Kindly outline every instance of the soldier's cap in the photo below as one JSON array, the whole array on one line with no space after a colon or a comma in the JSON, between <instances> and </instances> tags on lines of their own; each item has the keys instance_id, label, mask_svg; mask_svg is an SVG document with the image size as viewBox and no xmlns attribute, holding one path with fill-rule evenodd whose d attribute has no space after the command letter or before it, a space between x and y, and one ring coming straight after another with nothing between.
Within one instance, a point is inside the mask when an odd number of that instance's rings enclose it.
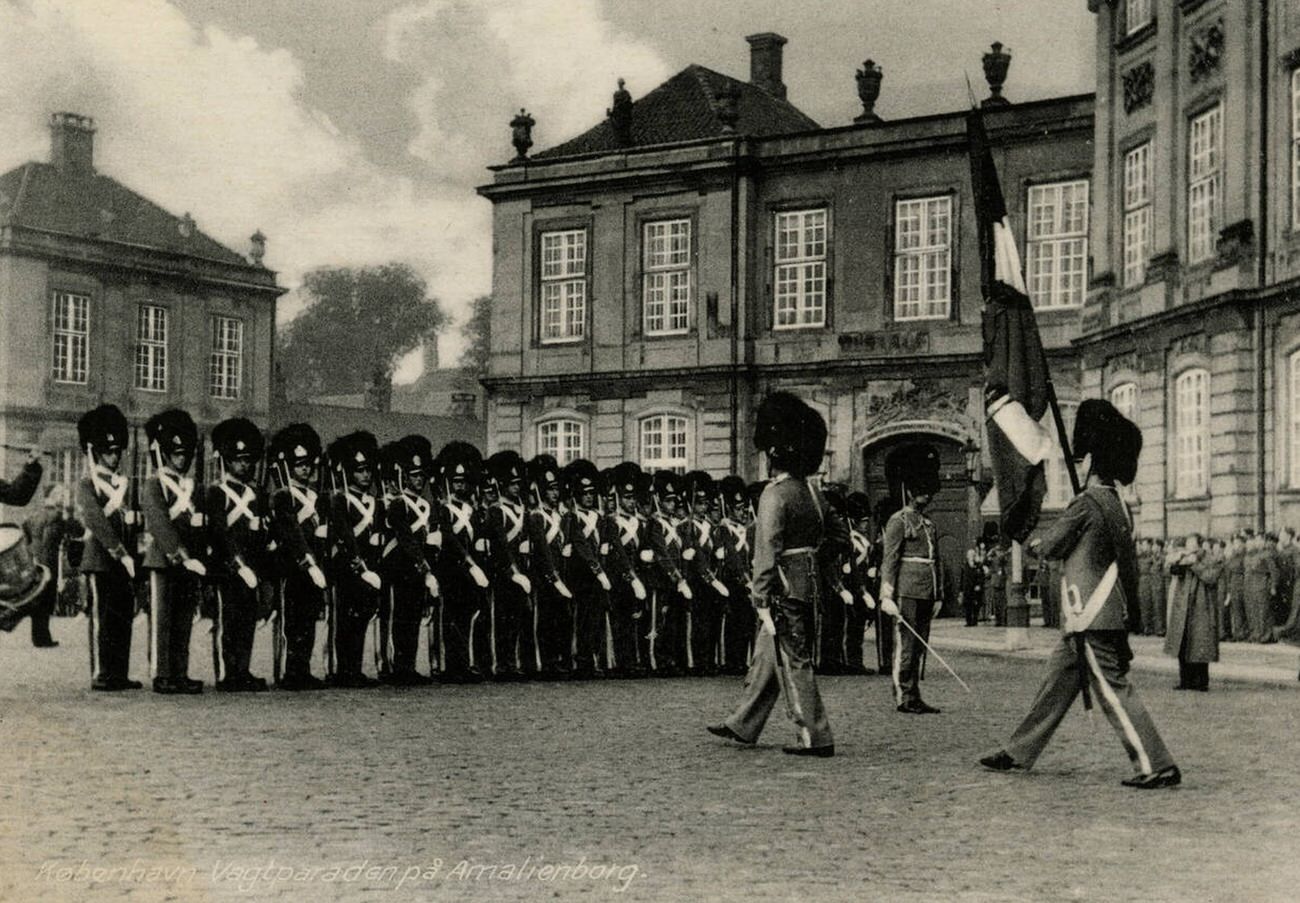
<instances>
[{"instance_id":1,"label":"soldier's cap","mask_svg":"<svg viewBox=\"0 0 1300 903\"><path fill-rule=\"evenodd\" d=\"M321 455L321 440L314 428L305 423L292 423L277 432L272 438L270 445L270 457L275 461L281 461L290 466L294 466L314 463Z\"/></svg>"},{"instance_id":2,"label":"soldier's cap","mask_svg":"<svg viewBox=\"0 0 1300 903\"><path fill-rule=\"evenodd\" d=\"M549 454L538 454L529 461L527 470L529 482L540 489L554 487L559 488L561 481L561 470L555 458Z\"/></svg>"},{"instance_id":3,"label":"soldier's cap","mask_svg":"<svg viewBox=\"0 0 1300 903\"><path fill-rule=\"evenodd\" d=\"M839 482L827 482L822 485L822 493L832 511L837 514L844 515L847 510L848 487L844 484Z\"/></svg>"},{"instance_id":4,"label":"soldier's cap","mask_svg":"<svg viewBox=\"0 0 1300 903\"><path fill-rule=\"evenodd\" d=\"M189 413L176 407L158 413L148 419L145 424L145 434L151 445L156 445L163 454L168 455L179 452L192 454L197 446L198 438L197 427Z\"/></svg>"},{"instance_id":5,"label":"soldier's cap","mask_svg":"<svg viewBox=\"0 0 1300 903\"><path fill-rule=\"evenodd\" d=\"M1000 538L1001 532L998 522L994 521L986 521L983 525L981 537L987 544L996 544Z\"/></svg>"},{"instance_id":6,"label":"soldier's cap","mask_svg":"<svg viewBox=\"0 0 1300 903\"><path fill-rule=\"evenodd\" d=\"M237 417L224 420L213 428L211 436L214 450L224 461L243 460L255 460L261 458L265 449L265 440L261 431L256 425L246 418Z\"/></svg>"},{"instance_id":7,"label":"soldier's cap","mask_svg":"<svg viewBox=\"0 0 1300 903\"><path fill-rule=\"evenodd\" d=\"M635 497L640 490L643 473L639 465L633 462L623 461L610 470L610 485L620 496Z\"/></svg>"},{"instance_id":8,"label":"soldier's cap","mask_svg":"<svg viewBox=\"0 0 1300 903\"><path fill-rule=\"evenodd\" d=\"M868 518L870 514L870 499L864 492L855 491L848 494L845 500L845 512L849 518L856 521Z\"/></svg>"},{"instance_id":9,"label":"soldier's cap","mask_svg":"<svg viewBox=\"0 0 1300 903\"><path fill-rule=\"evenodd\" d=\"M727 475L717 482L717 491L720 495L726 510L735 510L744 506L747 502L747 492L746 485L743 479L735 475Z\"/></svg>"},{"instance_id":10,"label":"soldier's cap","mask_svg":"<svg viewBox=\"0 0 1300 903\"><path fill-rule=\"evenodd\" d=\"M506 449L497 452L488 457L485 463L486 473L499 485L505 485L511 482L525 480L526 465L519 453L514 450Z\"/></svg>"},{"instance_id":11,"label":"soldier's cap","mask_svg":"<svg viewBox=\"0 0 1300 903\"><path fill-rule=\"evenodd\" d=\"M899 475L908 493L912 495L935 495L940 491L939 459L934 447L926 443L917 443L901 448L896 456L902 461Z\"/></svg>"},{"instance_id":12,"label":"soldier's cap","mask_svg":"<svg viewBox=\"0 0 1300 903\"><path fill-rule=\"evenodd\" d=\"M652 474L643 470L639 470L637 475L636 488L636 497L639 502L648 503L652 502L654 491L654 479Z\"/></svg>"},{"instance_id":13,"label":"soldier's cap","mask_svg":"<svg viewBox=\"0 0 1300 903\"><path fill-rule=\"evenodd\" d=\"M757 448L768 453L775 465L797 477L805 477L820 470L823 461L828 427L820 414L792 393L779 391L770 394L763 399L757 412L754 439Z\"/></svg>"},{"instance_id":14,"label":"soldier's cap","mask_svg":"<svg viewBox=\"0 0 1300 903\"><path fill-rule=\"evenodd\" d=\"M398 441L398 449L393 463L408 475L427 475L434 471L435 465L431 444L426 437L416 434L410 434Z\"/></svg>"},{"instance_id":15,"label":"soldier's cap","mask_svg":"<svg viewBox=\"0 0 1300 903\"><path fill-rule=\"evenodd\" d=\"M126 419L119 408L111 404L103 404L87 412L80 417L77 424L79 443L83 450L91 446L98 452L121 450L127 446L129 429Z\"/></svg>"},{"instance_id":16,"label":"soldier's cap","mask_svg":"<svg viewBox=\"0 0 1300 903\"><path fill-rule=\"evenodd\" d=\"M565 488L570 497L576 497L585 492L599 492L599 476L595 466L590 460L579 458L569 463L564 469L563 475Z\"/></svg>"},{"instance_id":17,"label":"soldier's cap","mask_svg":"<svg viewBox=\"0 0 1300 903\"><path fill-rule=\"evenodd\" d=\"M1080 404L1076 416L1073 437L1073 454L1076 459L1081 459L1088 454L1092 455L1092 472L1100 477L1128 485L1135 479L1143 439L1140 429L1121 414L1109 401L1102 399L1086 399Z\"/></svg>"},{"instance_id":18,"label":"soldier's cap","mask_svg":"<svg viewBox=\"0 0 1300 903\"><path fill-rule=\"evenodd\" d=\"M659 470L654 473L653 482L655 495L662 501L667 499L680 497L681 492L679 475L671 471Z\"/></svg>"},{"instance_id":19,"label":"soldier's cap","mask_svg":"<svg viewBox=\"0 0 1300 903\"><path fill-rule=\"evenodd\" d=\"M439 477L444 480L459 476L473 483L477 482L481 474L483 462L481 452L470 443L459 440L454 440L445 444L436 457L436 467Z\"/></svg>"},{"instance_id":20,"label":"soldier's cap","mask_svg":"<svg viewBox=\"0 0 1300 903\"><path fill-rule=\"evenodd\" d=\"M368 466L373 470L379 466L380 456L378 441L374 435L367 431L357 431L337 438L328 446L327 454L331 462L349 474L363 466Z\"/></svg>"},{"instance_id":21,"label":"soldier's cap","mask_svg":"<svg viewBox=\"0 0 1300 903\"><path fill-rule=\"evenodd\" d=\"M684 480L687 488L687 495L692 501L711 498L715 493L715 482L711 475L701 469L686 473Z\"/></svg>"}]
</instances>

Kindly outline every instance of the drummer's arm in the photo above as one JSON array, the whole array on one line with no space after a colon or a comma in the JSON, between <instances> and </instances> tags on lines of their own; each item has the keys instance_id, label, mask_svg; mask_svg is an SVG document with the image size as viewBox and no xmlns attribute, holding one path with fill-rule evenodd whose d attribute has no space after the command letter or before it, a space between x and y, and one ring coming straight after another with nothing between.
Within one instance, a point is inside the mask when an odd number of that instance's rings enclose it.
<instances>
[{"instance_id":1,"label":"drummer's arm","mask_svg":"<svg viewBox=\"0 0 1300 903\"><path fill-rule=\"evenodd\" d=\"M38 460L33 457L25 466L18 478L11 482L0 479L0 504L4 504L19 507L26 505L31 499L35 492L42 474L42 469Z\"/></svg>"}]
</instances>

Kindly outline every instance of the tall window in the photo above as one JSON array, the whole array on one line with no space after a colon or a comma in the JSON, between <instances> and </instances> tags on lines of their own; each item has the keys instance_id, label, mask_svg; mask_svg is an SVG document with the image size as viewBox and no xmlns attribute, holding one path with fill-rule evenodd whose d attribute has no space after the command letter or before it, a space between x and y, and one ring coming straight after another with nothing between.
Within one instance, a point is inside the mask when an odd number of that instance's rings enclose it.
<instances>
[{"instance_id":1,"label":"tall window","mask_svg":"<svg viewBox=\"0 0 1300 903\"><path fill-rule=\"evenodd\" d=\"M1292 137L1291 148L1291 199L1292 203L1291 214L1292 229L1300 230L1300 69L1295 69L1291 77Z\"/></svg>"},{"instance_id":2,"label":"tall window","mask_svg":"<svg viewBox=\"0 0 1300 903\"><path fill-rule=\"evenodd\" d=\"M142 305L138 312L134 386L145 391L164 392L167 388L167 365L168 311L162 307L151 305Z\"/></svg>"},{"instance_id":3,"label":"tall window","mask_svg":"<svg viewBox=\"0 0 1300 903\"><path fill-rule=\"evenodd\" d=\"M1124 286L1129 287L1140 285L1144 281L1146 265L1150 253L1151 233L1151 143L1145 143L1126 153L1124 160L1124 218L1123 222Z\"/></svg>"},{"instance_id":4,"label":"tall window","mask_svg":"<svg viewBox=\"0 0 1300 903\"><path fill-rule=\"evenodd\" d=\"M1178 497L1189 497L1207 494L1209 486L1208 472L1209 406L1209 373L1203 369L1192 369L1181 374L1176 381L1174 397L1175 409L1175 492Z\"/></svg>"},{"instance_id":5,"label":"tall window","mask_svg":"<svg viewBox=\"0 0 1300 903\"><path fill-rule=\"evenodd\" d=\"M691 222L688 218L645 223L643 239L643 295L644 329L646 335L662 335L686 333L689 327L691 295Z\"/></svg>"},{"instance_id":6,"label":"tall window","mask_svg":"<svg viewBox=\"0 0 1300 903\"><path fill-rule=\"evenodd\" d=\"M538 437L537 444L539 453L552 455L560 466L564 466L575 459L583 457L584 439L584 425L579 420L549 420L538 425Z\"/></svg>"},{"instance_id":7,"label":"tall window","mask_svg":"<svg viewBox=\"0 0 1300 903\"><path fill-rule=\"evenodd\" d=\"M1126 34L1132 34L1147 25L1152 19L1153 14L1152 7L1152 0L1127 0L1125 20Z\"/></svg>"},{"instance_id":8,"label":"tall window","mask_svg":"<svg viewBox=\"0 0 1300 903\"><path fill-rule=\"evenodd\" d=\"M1087 253L1088 207L1088 183L1085 179L1068 182L1031 186L1028 193L1029 222L1027 249L1028 289L1035 308L1046 309L1079 306L1083 303Z\"/></svg>"},{"instance_id":9,"label":"tall window","mask_svg":"<svg viewBox=\"0 0 1300 903\"><path fill-rule=\"evenodd\" d=\"M688 423L685 417L670 415L656 415L640 421L640 463L643 469L650 471L663 470L685 473L689 465L688 456Z\"/></svg>"},{"instance_id":10,"label":"tall window","mask_svg":"<svg viewBox=\"0 0 1300 903\"><path fill-rule=\"evenodd\" d=\"M826 322L827 209L778 212L775 219L774 325L777 329L823 326Z\"/></svg>"},{"instance_id":11,"label":"tall window","mask_svg":"<svg viewBox=\"0 0 1300 903\"><path fill-rule=\"evenodd\" d=\"M88 320L90 299L86 296L56 291L53 296L53 323L52 378L55 382L82 384L87 383L88 359Z\"/></svg>"},{"instance_id":12,"label":"tall window","mask_svg":"<svg viewBox=\"0 0 1300 903\"><path fill-rule=\"evenodd\" d=\"M212 323L213 342L210 363L209 395L221 399L238 399L241 393L243 342L243 320L221 316L214 316Z\"/></svg>"},{"instance_id":13,"label":"tall window","mask_svg":"<svg viewBox=\"0 0 1300 903\"><path fill-rule=\"evenodd\" d=\"M587 231L582 229L541 233L541 338L543 342L559 342L583 338L585 328L587 280Z\"/></svg>"},{"instance_id":14,"label":"tall window","mask_svg":"<svg viewBox=\"0 0 1300 903\"><path fill-rule=\"evenodd\" d=\"M1188 262L1195 263L1208 259L1214 255L1220 218L1222 149L1222 122L1221 107L1216 107L1192 119L1189 132L1188 235Z\"/></svg>"},{"instance_id":15,"label":"tall window","mask_svg":"<svg viewBox=\"0 0 1300 903\"><path fill-rule=\"evenodd\" d=\"M1135 383L1127 382L1115 386L1110 392L1110 400L1119 413L1131 421L1137 423L1137 387Z\"/></svg>"},{"instance_id":16,"label":"tall window","mask_svg":"<svg viewBox=\"0 0 1300 903\"><path fill-rule=\"evenodd\" d=\"M895 320L946 319L951 311L952 200L950 196L897 201L895 215Z\"/></svg>"},{"instance_id":17,"label":"tall window","mask_svg":"<svg viewBox=\"0 0 1300 903\"><path fill-rule=\"evenodd\" d=\"M1290 466L1290 487L1300 489L1300 350L1291 354L1289 364Z\"/></svg>"}]
</instances>

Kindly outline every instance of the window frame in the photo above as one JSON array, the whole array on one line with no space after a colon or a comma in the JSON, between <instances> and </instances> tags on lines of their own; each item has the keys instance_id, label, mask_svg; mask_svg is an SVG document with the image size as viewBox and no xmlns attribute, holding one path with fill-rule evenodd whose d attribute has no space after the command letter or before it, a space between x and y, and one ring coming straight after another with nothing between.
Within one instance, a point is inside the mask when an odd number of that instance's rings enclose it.
<instances>
[{"instance_id":1,"label":"window frame","mask_svg":"<svg viewBox=\"0 0 1300 903\"><path fill-rule=\"evenodd\" d=\"M696 297L697 232L695 218L692 214L673 212L657 212L638 220L640 250L638 255L641 308L640 324L642 336L652 338L683 336L691 333L697 306ZM651 329L649 308L650 280L658 276L669 277L674 274L684 274L686 292L685 309L681 316L682 326L671 327L672 288L670 284L665 284L664 328ZM650 229L684 223L686 234L684 263L650 264Z\"/></svg>"},{"instance_id":2,"label":"window frame","mask_svg":"<svg viewBox=\"0 0 1300 903\"><path fill-rule=\"evenodd\" d=\"M1300 231L1300 67L1292 69L1290 85L1291 97L1291 140L1290 144L1291 158L1291 212L1290 223L1292 231Z\"/></svg>"},{"instance_id":3,"label":"window frame","mask_svg":"<svg viewBox=\"0 0 1300 903\"><path fill-rule=\"evenodd\" d=\"M684 474L692 468L692 424L690 416L678 411L657 411L642 415L637 420L637 455L640 466L649 472L660 470L668 470L678 474ZM655 457L649 456L646 451L647 433L657 421L660 425L658 430L662 435L660 444L664 451L662 455ZM680 445L683 454L679 458L671 456L671 450L678 445L671 440L672 431L669 424L674 421L680 421L682 438Z\"/></svg>"},{"instance_id":4,"label":"window frame","mask_svg":"<svg viewBox=\"0 0 1300 903\"><path fill-rule=\"evenodd\" d=\"M1153 233L1152 198L1153 167L1152 162L1153 141L1146 140L1125 150L1122 164L1123 184L1121 195L1122 211L1121 243L1122 249L1122 276L1124 288L1135 288L1145 283ZM1139 167L1130 165L1130 161L1139 155L1144 159L1140 167L1141 181L1134 185L1130 177ZM1140 221L1140 234L1132 226ZM1134 235L1138 235L1140 242L1130 240Z\"/></svg>"},{"instance_id":5,"label":"window frame","mask_svg":"<svg viewBox=\"0 0 1300 903\"><path fill-rule=\"evenodd\" d=\"M958 245L957 226L957 197L955 192L949 190L938 193L894 197L890 232L892 257L890 270L892 281L891 319L895 322L917 322L952 320L956 305L956 276L954 247ZM924 256L941 247L945 249L946 257L945 267L933 271L944 273L947 290L943 313L937 314L901 315L900 303L916 304L923 312L925 305L935 303L920 297L914 302L900 302L903 284L900 278L900 262L903 258L916 257L922 260L918 293L923 293L926 287L924 279ZM901 249L900 215L905 205L925 204L944 200L947 204L947 240L945 245L923 245L913 248ZM922 217L928 217L928 208L923 208ZM923 225L921 231L928 231L928 225Z\"/></svg>"},{"instance_id":6,"label":"window frame","mask_svg":"<svg viewBox=\"0 0 1300 903\"><path fill-rule=\"evenodd\" d=\"M567 414L549 416L535 421L534 436L535 445L538 454L552 454L560 467L564 467L573 460L586 457L587 422L577 417ZM576 451L570 455L561 454L563 447L561 429L567 426L572 426L577 436ZM554 450L549 449L545 440L546 431L551 428L557 429L557 442Z\"/></svg>"},{"instance_id":7,"label":"window frame","mask_svg":"<svg viewBox=\"0 0 1300 903\"><path fill-rule=\"evenodd\" d=\"M1126 0L1125 7L1125 36L1132 35L1140 31L1154 21L1154 3L1150 0ZM1145 16L1140 19L1135 19L1134 9L1145 9Z\"/></svg>"},{"instance_id":8,"label":"window frame","mask_svg":"<svg viewBox=\"0 0 1300 903\"><path fill-rule=\"evenodd\" d=\"M1186 238L1188 263L1193 265L1213 260L1216 254L1219 225L1222 219L1223 136L1223 101L1218 101L1189 117L1187 129ZM1198 174L1197 169L1197 130L1200 123L1212 123L1210 139L1205 142L1206 155L1212 158L1212 165ZM1200 221L1196 219L1198 208L1205 211L1204 228L1198 228ZM1209 194L1198 201L1196 197L1198 189L1204 189Z\"/></svg>"},{"instance_id":9,"label":"window frame","mask_svg":"<svg viewBox=\"0 0 1300 903\"><path fill-rule=\"evenodd\" d=\"M1122 415L1137 424L1138 405L1140 396L1138 384L1133 380L1124 380L1113 385L1108 394L1109 401ZM1122 406L1121 394L1131 395L1131 400ZM1126 413L1125 407L1130 408Z\"/></svg>"},{"instance_id":10,"label":"window frame","mask_svg":"<svg viewBox=\"0 0 1300 903\"><path fill-rule=\"evenodd\" d=\"M536 320L534 334L537 345L556 346L578 344L588 341L592 304L591 300L592 268L591 242L592 238L590 223L564 220L536 224L535 249L535 302ZM547 237L568 234L582 235L583 253L583 271L579 274L566 272L558 276L549 277L545 274ZM581 286L581 317L574 318L567 316L571 299L565 296L562 288L560 299L560 318L562 325L577 321L578 333L547 336L547 285Z\"/></svg>"},{"instance_id":11,"label":"window frame","mask_svg":"<svg viewBox=\"0 0 1300 903\"><path fill-rule=\"evenodd\" d=\"M169 388L169 367L170 311L168 307L154 302L143 302L137 308L135 353L133 363L133 386L134 390L156 394L165 394ZM154 329L158 334L151 334Z\"/></svg>"},{"instance_id":12,"label":"window frame","mask_svg":"<svg viewBox=\"0 0 1300 903\"><path fill-rule=\"evenodd\" d=\"M1090 180L1084 176L1028 184L1025 196L1025 287L1035 311L1075 310L1081 307L1086 299L1087 288L1088 244L1091 204ZM1066 191L1081 187L1083 191L1082 228L1062 232ZM1035 196L1051 191L1055 198L1047 209L1052 210L1053 232L1036 236ZM1050 283L1046 303L1041 302L1035 288L1040 277L1033 267L1046 248L1051 250L1052 267L1047 277ZM1068 272L1067 278L1077 277L1077 299L1069 301L1059 301L1074 286L1062 284L1062 260L1077 261L1078 268ZM1065 248L1077 244L1078 254L1065 254Z\"/></svg>"},{"instance_id":13,"label":"window frame","mask_svg":"<svg viewBox=\"0 0 1300 903\"><path fill-rule=\"evenodd\" d=\"M1210 371L1204 366L1193 366L1184 370L1175 378L1172 396L1174 411L1174 499L1201 498L1209 494ZM1185 388L1198 380L1199 384L1195 423L1190 423Z\"/></svg>"},{"instance_id":14,"label":"window frame","mask_svg":"<svg viewBox=\"0 0 1300 903\"><path fill-rule=\"evenodd\" d=\"M52 382L64 385L89 385L91 296L80 292L56 289L51 292L51 353L49 373ZM68 313L61 319L65 326L60 326L61 321L59 308L61 299L69 302ZM77 317L70 304L74 301L80 302L81 316ZM66 360L64 370L59 367L61 348L65 349ZM80 357L80 368L76 368L74 359ZM76 329L78 318L81 325L81 329Z\"/></svg>"},{"instance_id":15,"label":"window frame","mask_svg":"<svg viewBox=\"0 0 1300 903\"><path fill-rule=\"evenodd\" d=\"M210 318L211 339L210 346L208 374L208 397L223 401L236 401L242 398L244 385L243 375L246 340L246 325L244 319L214 312ZM218 393L218 366L220 361L234 361L234 367L228 371L222 370L222 375L232 377L234 391L230 394ZM228 322L237 325L238 349L234 351L220 347L223 334L221 325Z\"/></svg>"},{"instance_id":16,"label":"window frame","mask_svg":"<svg viewBox=\"0 0 1300 903\"><path fill-rule=\"evenodd\" d=\"M771 280L770 307L769 313L772 331L779 332L825 329L831 325L833 220L831 204L823 202L808 202L795 205L788 205L771 209L771 267L769 276ZM800 252L807 250L807 218L817 214L822 216L821 254L800 253L791 257L782 257L781 225L784 218L799 217L800 221L795 234ZM820 320L803 320L805 313L816 308L807 303L807 280L806 271L817 266L821 266L820 307ZM783 270L795 270L793 305L794 322L781 323L781 275Z\"/></svg>"},{"instance_id":17,"label":"window frame","mask_svg":"<svg viewBox=\"0 0 1300 903\"><path fill-rule=\"evenodd\" d=\"M1289 417L1288 432L1288 449L1289 453L1288 472L1288 487L1294 489L1300 489L1300 347L1288 354L1288 413Z\"/></svg>"}]
</instances>

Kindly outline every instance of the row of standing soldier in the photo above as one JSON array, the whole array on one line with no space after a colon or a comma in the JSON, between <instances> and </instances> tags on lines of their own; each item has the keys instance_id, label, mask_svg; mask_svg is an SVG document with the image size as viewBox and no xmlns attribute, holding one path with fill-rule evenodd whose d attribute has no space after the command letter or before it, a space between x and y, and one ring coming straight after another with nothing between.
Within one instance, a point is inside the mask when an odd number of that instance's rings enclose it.
<instances>
[{"instance_id":1,"label":"row of standing soldier","mask_svg":"<svg viewBox=\"0 0 1300 903\"><path fill-rule=\"evenodd\" d=\"M763 484L705 474L648 473L629 461L603 472L584 459L561 468L546 454L526 462L513 450L483 458L468 442L450 442L435 456L427 439L414 435L381 447L369 432L348 433L325 448L308 424L287 425L266 444L260 429L243 417L224 421L211 432L220 477L204 488L189 474L203 472L198 430L184 410L165 410L144 424L153 473L135 484L119 473L130 433L121 411L107 404L85 414L78 427L89 468L77 491L88 533L81 567L88 579L93 688L107 691L140 687L127 675L137 579L148 579L152 687L159 693L201 693L202 683L189 677L190 632L197 614L213 620L213 668L220 691L263 690L268 682L249 672L257 623L272 624L274 681L284 689L314 689L327 684L310 673L318 623L325 619L328 683L359 688L375 683L362 669L367 632L372 630L376 672L384 682L399 684L541 677L745 672L756 622L749 600L752 513ZM837 525L820 551L825 589L818 623L819 671L862 674L862 636L872 614L878 548L869 540L870 513L865 496L831 486L827 494ZM876 631L879 663L890 661L892 631ZM429 658L427 675L417 660L422 638Z\"/></svg>"}]
</instances>

